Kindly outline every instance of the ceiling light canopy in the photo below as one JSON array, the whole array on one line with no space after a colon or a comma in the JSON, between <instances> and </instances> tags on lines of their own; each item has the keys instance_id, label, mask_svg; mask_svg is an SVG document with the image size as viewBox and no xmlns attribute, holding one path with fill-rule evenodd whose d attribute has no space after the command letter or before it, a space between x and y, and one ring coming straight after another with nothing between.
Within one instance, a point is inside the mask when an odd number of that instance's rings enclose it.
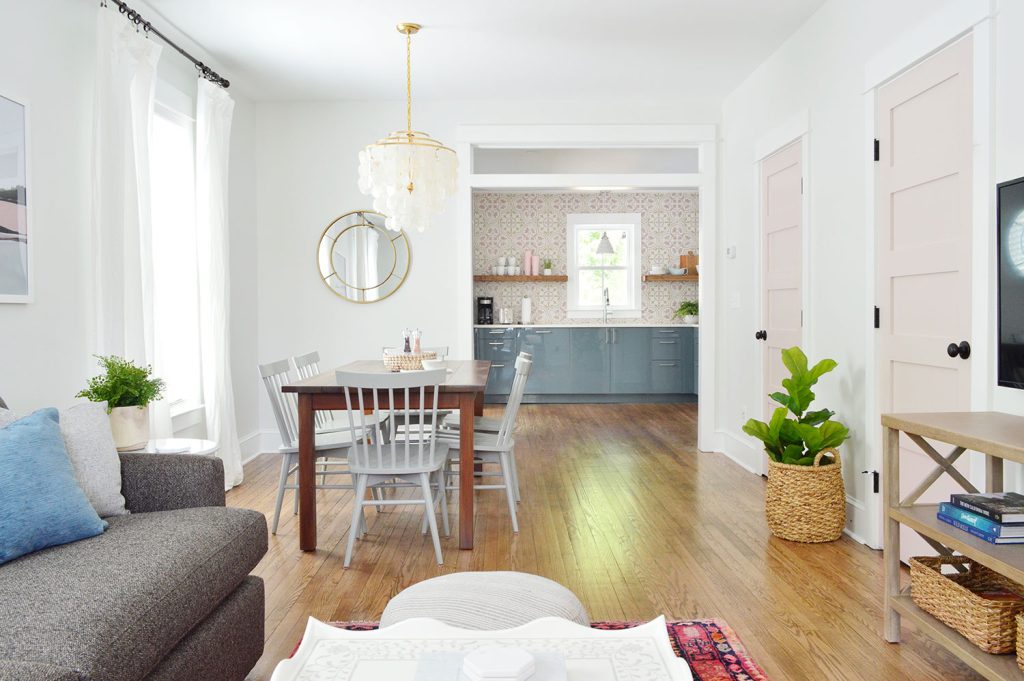
<instances>
[{"instance_id":1,"label":"ceiling light canopy","mask_svg":"<svg viewBox=\"0 0 1024 681\"><path fill-rule=\"evenodd\" d=\"M390 230L413 229L423 232L430 226L434 216L441 211L447 198L455 192L457 184L457 160L455 152L422 132L413 131L411 119L411 36L419 31L422 26L414 23L401 23L396 29L406 36L407 104L406 112L407 126L366 147L359 155L359 188L362 193L373 196L373 210L388 216L386 225Z\"/></svg>"}]
</instances>

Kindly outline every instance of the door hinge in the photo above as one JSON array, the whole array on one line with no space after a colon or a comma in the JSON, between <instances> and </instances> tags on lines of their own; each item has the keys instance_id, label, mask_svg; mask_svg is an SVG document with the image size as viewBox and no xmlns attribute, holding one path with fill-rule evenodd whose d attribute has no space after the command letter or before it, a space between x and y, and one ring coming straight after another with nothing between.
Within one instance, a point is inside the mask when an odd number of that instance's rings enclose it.
<instances>
[{"instance_id":1,"label":"door hinge","mask_svg":"<svg viewBox=\"0 0 1024 681\"><path fill-rule=\"evenodd\" d=\"M880 308L875 305L873 315L873 324L875 329L880 329Z\"/></svg>"},{"instance_id":2,"label":"door hinge","mask_svg":"<svg viewBox=\"0 0 1024 681\"><path fill-rule=\"evenodd\" d=\"M880 140L876 138L873 141L873 160L877 162L880 161Z\"/></svg>"},{"instance_id":3,"label":"door hinge","mask_svg":"<svg viewBox=\"0 0 1024 681\"><path fill-rule=\"evenodd\" d=\"M877 494L880 490L880 476L878 471L870 471L866 470L861 473L866 474L870 473L872 476L872 483L873 493Z\"/></svg>"}]
</instances>

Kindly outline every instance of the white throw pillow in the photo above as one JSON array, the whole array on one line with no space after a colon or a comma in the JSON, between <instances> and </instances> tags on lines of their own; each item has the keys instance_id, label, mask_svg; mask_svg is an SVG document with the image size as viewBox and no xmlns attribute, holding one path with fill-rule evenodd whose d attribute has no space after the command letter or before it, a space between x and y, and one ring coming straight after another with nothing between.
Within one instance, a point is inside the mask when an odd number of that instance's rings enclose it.
<instances>
[{"instance_id":1,"label":"white throw pillow","mask_svg":"<svg viewBox=\"0 0 1024 681\"><path fill-rule=\"evenodd\" d=\"M65 444L77 481L100 518L127 514L124 498L121 493L121 477L120 460L115 446L105 405L101 403L88 402L74 405L60 412L60 425ZM0 428L17 419L18 415L14 411L0 409Z\"/></svg>"}]
</instances>

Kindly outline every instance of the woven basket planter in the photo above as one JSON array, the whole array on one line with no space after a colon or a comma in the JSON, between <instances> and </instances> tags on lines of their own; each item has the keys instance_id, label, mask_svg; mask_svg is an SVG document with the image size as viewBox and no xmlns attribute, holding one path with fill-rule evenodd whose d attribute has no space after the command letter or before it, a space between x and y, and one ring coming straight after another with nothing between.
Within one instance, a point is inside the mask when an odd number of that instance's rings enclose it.
<instances>
[{"instance_id":1,"label":"woven basket planter","mask_svg":"<svg viewBox=\"0 0 1024 681\"><path fill-rule=\"evenodd\" d=\"M385 365L390 371L395 372L402 370L419 370L423 369L422 360L433 360L437 358L437 353L432 351L417 353L385 353L383 357L383 361Z\"/></svg>"},{"instance_id":2,"label":"woven basket planter","mask_svg":"<svg viewBox=\"0 0 1024 681\"><path fill-rule=\"evenodd\" d=\"M1024 672L1024 614L1018 614L1015 616L1016 630L1016 659L1018 667Z\"/></svg>"},{"instance_id":3,"label":"woven basket planter","mask_svg":"<svg viewBox=\"0 0 1024 681\"><path fill-rule=\"evenodd\" d=\"M995 591L1007 591L1024 595L1024 587L981 565L973 562L966 556L940 556L936 557L911 557L910 562L912 600L922 609L957 631L983 651L994 654L1005 654L1014 652L1018 644L1017 620L1024 609L1024 603L983 598L974 592ZM950 575L941 574L942 565L956 565L967 566L967 572Z\"/></svg>"},{"instance_id":4,"label":"woven basket planter","mask_svg":"<svg viewBox=\"0 0 1024 681\"><path fill-rule=\"evenodd\" d=\"M766 515L769 528L773 535L787 540L808 543L817 543L834 541L840 538L846 522L846 500L839 453L836 449L830 448L818 453L812 466L784 464L769 460L769 466L766 495ZM833 462L822 465L821 460L825 454L832 454Z\"/></svg>"}]
</instances>

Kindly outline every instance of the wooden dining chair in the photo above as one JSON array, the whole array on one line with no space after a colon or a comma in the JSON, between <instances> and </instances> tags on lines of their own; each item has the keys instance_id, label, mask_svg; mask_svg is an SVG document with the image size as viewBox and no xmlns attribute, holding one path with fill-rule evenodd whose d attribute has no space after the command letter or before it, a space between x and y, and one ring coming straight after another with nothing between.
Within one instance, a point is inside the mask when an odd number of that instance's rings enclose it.
<instances>
[{"instance_id":1,"label":"wooden dining chair","mask_svg":"<svg viewBox=\"0 0 1024 681\"><path fill-rule=\"evenodd\" d=\"M440 441L424 419L436 417L439 391L446 378L446 370L441 369L419 372L397 373L373 373L337 371L337 384L342 386L352 430L364 427L359 419L367 409L379 410L379 405L387 403L386 412L393 423L401 415L408 424L415 415L418 426L409 428L402 438L395 437L385 444L378 438L372 443L364 439L354 445L349 455L349 468L355 479L356 490L353 506L353 524L350 528L343 567L349 567L354 549L355 538L362 532L361 516L366 505L422 505L433 542L437 564L443 564L435 508L439 502L446 536L448 532L446 496L444 492L444 469L449 456L449 441ZM392 484L395 480L412 485L420 491L420 497L371 500L364 499L367 486ZM395 394L400 397L403 407L395 409ZM439 489L436 500L433 491L435 486Z\"/></svg>"},{"instance_id":2,"label":"wooden dining chair","mask_svg":"<svg viewBox=\"0 0 1024 681\"><path fill-rule=\"evenodd\" d=\"M495 418L478 416L474 417L474 438L486 438L491 435L495 435L501 430L501 426L504 420L504 415L509 409L510 400L506 402L502 418ZM457 438L460 428L459 414L457 412L442 421L442 436ZM513 480L516 500L518 503L521 499L516 458L514 449L510 451L511 473ZM532 360L532 353L520 352L515 363L516 376L523 371L523 360ZM513 418L513 429L514 429L518 412ZM525 379L522 384L524 389L526 384ZM512 385L515 386L515 378Z\"/></svg>"},{"instance_id":3,"label":"wooden dining chair","mask_svg":"<svg viewBox=\"0 0 1024 681\"><path fill-rule=\"evenodd\" d=\"M350 421L342 411L336 410L316 410L314 415L317 433L345 431L350 430ZM318 351L314 351L301 355L295 356L290 360L300 380L312 378L320 374L320 357ZM379 415L373 414L367 417L367 425L373 427L382 426L386 429L386 424L381 424Z\"/></svg>"},{"instance_id":4,"label":"wooden dining chair","mask_svg":"<svg viewBox=\"0 0 1024 681\"><path fill-rule=\"evenodd\" d=\"M283 393L281 387L291 381L291 372L288 360L281 360L259 366L259 372L267 391L282 443L278 450L282 457L281 469L271 533L276 535L285 491L295 490L295 513L298 506L298 432L297 399L295 393ZM343 431L317 433L315 439L315 450L320 482L316 485L316 489L355 489L351 473L348 469L348 455L353 442L373 432L374 426L370 425L359 429L347 428ZM326 479L344 475L348 478L345 482L329 484ZM360 516L359 522L365 525L365 519ZM288 482L294 476L294 482Z\"/></svg>"},{"instance_id":5,"label":"wooden dining chair","mask_svg":"<svg viewBox=\"0 0 1024 681\"><path fill-rule=\"evenodd\" d=\"M497 433L474 433L474 463L489 464L497 463L500 469L498 473L491 471L465 471L459 468L458 475L469 474L478 477L501 477L501 484L474 484L474 490L505 490L507 498L513 533L519 532L516 510L516 503L518 496L518 477L514 464L514 452L515 442L513 436L516 418L525 392L525 388L532 366L532 359L517 358L517 369L503 416ZM438 434L439 439L450 441L454 448L445 472L445 490L458 488L450 485L449 478L454 474L453 465L460 462L458 447L459 437L458 431L439 429Z\"/></svg>"},{"instance_id":6,"label":"wooden dining chair","mask_svg":"<svg viewBox=\"0 0 1024 681\"><path fill-rule=\"evenodd\" d=\"M474 419L474 431L478 433L497 433L500 429L502 419L482 416L476 416ZM458 431L461 423L457 409L454 413L445 417L442 422L442 427L448 430ZM520 352L515 363L515 369L518 373L521 366L519 361L524 359L532 361L533 357L531 353L524 352Z\"/></svg>"}]
</instances>

